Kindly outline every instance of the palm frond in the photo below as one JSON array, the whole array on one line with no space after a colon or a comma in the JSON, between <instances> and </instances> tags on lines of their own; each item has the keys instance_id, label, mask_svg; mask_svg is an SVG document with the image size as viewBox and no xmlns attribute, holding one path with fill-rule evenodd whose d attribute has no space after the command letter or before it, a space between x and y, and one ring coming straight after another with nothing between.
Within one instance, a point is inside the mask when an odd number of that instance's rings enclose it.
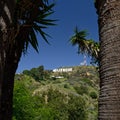
<instances>
[{"instance_id":1,"label":"palm frond","mask_svg":"<svg viewBox=\"0 0 120 120\"><path fill-rule=\"evenodd\" d=\"M42 30L42 28L38 25L34 23L33 27L35 31L41 35L46 42L46 43L50 44L47 39L46 36L50 37L52 36L50 36Z\"/></svg>"},{"instance_id":2,"label":"palm frond","mask_svg":"<svg viewBox=\"0 0 120 120\"><path fill-rule=\"evenodd\" d=\"M29 40L30 43L34 49L38 52L38 43L34 29L31 29L29 36L30 39Z\"/></svg>"},{"instance_id":3,"label":"palm frond","mask_svg":"<svg viewBox=\"0 0 120 120\"><path fill-rule=\"evenodd\" d=\"M78 45L78 53L83 53L81 54L86 53L87 53L87 51L88 47L87 42L85 38L87 36L87 32L85 30L81 31L78 31L78 28L76 27L74 32L75 32L73 36L71 37L70 41L73 46Z\"/></svg>"},{"instance_id":4,"label":"palm frond","mask_svg":"<svg viewBox=\"0 0 120 120\"><path fill-rule=\"evenodd\" d=\"M47 25L45 26L50 26L51 25L52 26L57 24L52 23L56 21L57 20L44 19L36 19L35 22L39 23L37 24Z\"/></svg>"},{"instance_id":5,"label":"palm frond","mask_svg":"<svg viewBox=\"0 0 120 120\"><path fill-rule=\"evenodd\" d=\"M29 34L25 36L30 36L25 38L29 40L25 40L25 49L26 51L29 44L30 43L34 49L38 52L38 42L36 36L37 34L41 35L44 40L49 44L47 37L50 37L43 29L49 28L47 27L50 26L57 25L53 23L57 20L48 19L50 18L47 18L55 12L52 10L55 4L53 3L49 4L48 1L49 0L34 0L36 1L32 0L17 0L16 5L17 8L16 9L15 15L16 17L15 21L16 25L19 24L21 28L22 26L23 28L27 27L29 28L29 32L26 33Z\"/></svg>"},{"instance_id":6,"label":"palm frond","mask_svg":"<svg viewBox=\"0 0 120 120\"><path fill-rule=\"evenodd\" d=\"M99 50L100 46L99 43L94 41L95 40L89 39L91 40L87 39L86 40L87 32L85 30L81 31L78 31L78 29L76 26L74 33L75 31L74 35L70 38L70 41L73 46L77 45L78 47L78 53L81 54L79 53L84 54L88 54L88 56L91 56L94 60L98 62L99 56Z\"/></svg>"}]
</instances>

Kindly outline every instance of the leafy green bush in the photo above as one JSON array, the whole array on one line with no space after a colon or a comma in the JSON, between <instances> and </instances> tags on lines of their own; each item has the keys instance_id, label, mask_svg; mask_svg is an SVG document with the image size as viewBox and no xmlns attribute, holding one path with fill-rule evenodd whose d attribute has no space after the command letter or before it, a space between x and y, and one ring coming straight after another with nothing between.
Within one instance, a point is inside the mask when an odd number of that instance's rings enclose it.
<instances>
[{"instance_id":1,"label":"leafy green bush","mask_svg":"<svg viewBox=\"0 0 120 120\"><path fill-rule=\"evenodd\" d=\"M69 84L64 84L64 88L68 88L66 89L70 88Z\"/></svg>"},{"instance_id":2,"label":"leafy green bush","mask_svg":"<svg viewBox=\"0 0 120 120\"><path fill-rule=\"evenodd\" d=\"M35 118L32 120L54 120L55 116L55 114L54 110L49 107L44 106L40 108L37 110L37 115L33 117Z\"/></svg>"},{"instance_id":3,"label":"leafy green bush","mask_svg":"<svg viewBox=\"0 0 120 120\"><path fill-rule=\"evenodd\" d=\"M33 108L33 104L32 99L33 99L31 95L29 90L28 89L23 83L22 81L16 81L15 84L14 88L13 103L13 120L33 120L35 113Z\"/></svg>"},{"instance_id":4,"label":"leafy green bush","mask_svg":"<svg viewBox=\"0 0 120 120\"><path fill-rule=\"evenodd\" d=\"M93 92L90 92L90 97L93 99L97 99L97 97L98 97L96 92L95 91L91 91Z\"/></svg>"},{"instance_id":5,"label":"leafy green bush","mask_svg":"<svg viewBox=\"0 0 120 120\"><path fill-rule=\"evenodd\" d=\"M88 89L86 85L82 85L80 86L74 86L74 88L78 94L83 95L84 94L88 94Z\"/></svg>"},{"instance_id":6,"label":"leafy green bush","mask_svg":"<svg viewBox=\"0 0 120 120\"><path fill-rule=\"evenodd\" d=\"M37 68L33 68L30 70L25 70L24 69L23 74L28 75L32 77L37 81L43 80L44 76L48 76L47 75L47 73L46 71L46 75L44 75L44 66L40 66Z\"/></svg>"},{"instance_id":7,"label":"leafy green bush","mask_svg":"<svg viewBox=\"0 0 120 120\"><path fill-rule=\"evenodd\" d=\"M58 120L75 120L79 119L82 120L86 120L87 116L87 114L85 110L86 109L86 105L85 101L82 97L74 95L75 94L70 94L62 92L56 89L55 90L51 88L50 88L47 93L43 93L46 94L47 94L48 98L48 103L47 105L54 110L55 114L54 118L55 117Z\"/></svg>"},{"instance_id":8,"label":"leafy green bush","mask_svg":"<svg viewBox=\"0 0 120 120\"><path fill-rule=\"evenodd\" d=\"M84 81L87 85L92 86L93 86L93 84L91 80L87 78L83 78L82 81Z\"/></svg>"},{"instance_id":9,"label":"leafy green bush","mask_svg":"<svg viewBox=\"0 0 120 120\"><path fill-rule=\"evenodd\" d=\"M68 120L79 120L77 119L82 120L87 120L87 119L86 104L84 99L82 97L78 96L73 96L73 94L70 98L69 102L68 103L69 107L68 105L68 117L69 115Z\"/></svg>"}]
</instances>

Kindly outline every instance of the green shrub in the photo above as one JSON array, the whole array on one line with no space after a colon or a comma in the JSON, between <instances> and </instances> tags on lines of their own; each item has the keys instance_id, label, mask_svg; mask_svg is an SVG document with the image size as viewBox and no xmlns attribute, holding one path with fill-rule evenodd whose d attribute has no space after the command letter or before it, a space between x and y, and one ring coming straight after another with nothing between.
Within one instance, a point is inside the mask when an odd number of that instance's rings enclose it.
<instances>
[{"instance_id":1,"label":"green shrub","mask_svg":"<svg viewBox=\"0 0 120 120\"><path fill-rule=\"evenodd\" d=\"M92 91L91 93L90 91L90 97L93 99L97 99L97 97L98 97L96 92Z\"/></svg>"},{"instance_id":2,"label":"green shrub","mask_svg":"<svg viewBox=\"0 0 120 120\"><path fill-rule=\"evenodd\" d=\"M74 86L74 88L78 94L83 95L84 94L88 94L88 89L86 85L82 85L80 86Z\"/></svg>"},{"instance_id":3,"label":"green shrub","mask_svg":"<svg viewBox=\"0 0 120 120\"><path fill-rule=\"evenodd\" d=\"M70 88L69 84L64 84L64 88L68 88L66 89Z\"/></svg>"},{"instance_id":4,"label":"green shrub","mask_svg":"<svg viewBox=\"0 0 120 120\"><path fill-rule=\"evenodd\" d=\"M68 120L87 120L87 115L88 117L86 110L86 105L85 101L82 97L78 96L73 96L73 94L70 98L68 105L69 105L68 108L68 117L69 115Z\"/></svg>"},{"instance_id":5,"label":"green shrub","mask_svg":"<svg viewBox=\"0 0 120 120\"><path fill-rule=\"evenodd\" d=\"M16 81L15 84L14 88L13 101L13 120L33 120L35 113L33 107L33 103L32 101L33 99L30 92L26 86L24 85L22 81Z\"/></svg>"}]
</instances>

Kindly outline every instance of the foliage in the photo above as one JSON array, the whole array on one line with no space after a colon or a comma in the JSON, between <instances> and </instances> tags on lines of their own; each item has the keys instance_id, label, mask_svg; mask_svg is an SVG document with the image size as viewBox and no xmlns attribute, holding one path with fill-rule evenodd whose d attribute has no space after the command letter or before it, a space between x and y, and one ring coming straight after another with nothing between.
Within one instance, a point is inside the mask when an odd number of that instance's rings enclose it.
<instances>
[{"instance_id":1,"label":"foliage","mask_svg":"<svg viewBox=\"0 0 120 120\"><path fill-rule=\"evenodd\" d=\"M55 90L52 88L49 89L41 95L43 95L43 97L45 97L44 95L47 95L47 102L46 106L49 106L55 113L55 119L65 120L78 119L78 118L81 119L85 120L86 116L87 116L85 110L85 103L84 98L83 98L79 96L74 95L69 93L70 94L57 90L56 88Z\"/></svg>"},{"instance_id":2,"label":"foliage","mask_svg":"<svg viewBox=\"0 0 120 120\"><path fill-rule=\"evenodd\" d=\"M98 88L93 83L97 84L97 77L95 73L96 68L85 66L87 67L75 67L73 72L69 73L71 74L65 73L70 76L63 79L50 80L52 79L50 78L47 80L39 82L37 82L31 77L24 74L16 75L15 85L14 92L14 96L13 103L14 101L13 110L14 108L13 116L13 120L22 120L20 119L28 120L26 119L33 120L78 120L76 119L85 120L96 120L97 118L97 108ZM84 74L80 74L83 72L87 71L91 74L85 79L85 78ZM78 74L75 74L75 71L79 71L79 77ZM55 74L50 72L49 74ZM93 82L90 82L92 78ZM76 77L75 75L77 75L77 79Z\"/></svg>"},{"instance_id":3,"label":"foliage","mask_svg":"<svg viewBox=\"0 0 120 120\"><path fill-rule=\"evenodd\" d=\"M54 110L49 107L41 107L43 108L39 108L38 113L39 114L36 118L35 116L35 120L54 120L55 114Z\"/></svg>"},{"instance_id":4,"label":"foliage","mask_svg":"<svg viewBox=\"0 0 120 120\"><path fill-rule=\"evenodd\" d=\"M92 57L92 59L93 63L97 63L98 65L99 61L99 48L100 50L99 46L100 47L98 42L93 41L95 40L90 39L86 39L87 33L85 30L81 31L78 31L78 28L76 27L74 32L76 33L70 38L70 41L73 46L78 45L78 53L87 54Z\"/></svg>"},{"instance_id":5,"label":"foliage","mask_svg":"<svg viewBox=\"0 0 120 120\"><path fill-rule=\"evenodd\" d=\"M39 81L46 79L47 77L48 79L50 75L50 71L46 71L44 70L44 66L40 66L37 68L33 68L30 70L24 70L23 73L24 74L28 75L34 78L35 80L41 82Z\"/></svg>"},{"instance_id":6,"label":"foliage","mask_svg":"<svg viewBox=\"0 0 120 120\"><path fill-rule=\"evenodd\" d=\"M43 29L47 28L48 26L55 25L53 22L56 20L49 19L48 16L49 16L54 13L52 9L54 7L54 3L48 4L48 0L34 0L36 1L28 0L18 0L16 3L16 8L15 12L14 25L17 30L17 32L16 39L20 39L17 37L19 37L25 41L24 48L23 47L24 52L26 52L29 44L31 44L34 49L38 52L38 41L36 35L36 34L40 34L44 40L48 43L49 43L46 37L49 36L48 34L43 31ZM20 37L19 34L22 34ZM21 31L24 30L24 32Z\"/></svg>"},{"instance_id":7,"label":"foliage","mask_svg":"<svg viewBox=\"0 0 120 120\"><path fill-rule=\"evenodd\" d=\"M14 86L13 104L14 102L13 109L13 113L14 119L19 120L33 120L34 116L35 116L34 109L32 109L33 107L32 99L33 99L30 93L30 92L24 84L20 81L16 81L15 88Z\"/></svg>"},{"instance_id":8,"label":"foliage","mask_svg":"<svg viewBox=\"0 0 120 120\"><path fill-rule=\"evenodd\" d=\"M84 104L86 104L82 97L78 96L80 97L76 96L71 96L70 100L69 101L69 110L68 108L69 118L67 119L72 120L77 120L78 119L83 120L87 120L87 112L85 111L86 107L86 105Z\"/></svg>"},{"instance_id":9,"label":"foliage","mask_svg":"<svg viewBox=\"0 0 120 120\"><path fill-rule=\"evenodd\" d=\"M91 95L92 99L97 99L97 97L98 97L96 92L95 91L91 91L93 92L90 92L90 97Z\"/></svg>"},{"instance_id":10,"label":"foliage","mask_svg":"<svg viewBox=\"0 0 120 120\"><path fill-rule=\"evenodd\" d=\"M84 94L88 94L88 89L86 85L81 85L83 86L75 86L74 88L78 94L83 95Z\"/></svg>"}]
</instances>

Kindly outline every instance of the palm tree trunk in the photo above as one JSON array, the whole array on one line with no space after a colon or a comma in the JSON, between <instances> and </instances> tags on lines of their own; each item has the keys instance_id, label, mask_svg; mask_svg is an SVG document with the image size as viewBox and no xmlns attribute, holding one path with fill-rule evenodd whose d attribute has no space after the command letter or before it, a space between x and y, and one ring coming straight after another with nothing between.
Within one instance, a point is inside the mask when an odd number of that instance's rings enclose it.
<instances>
[{"instance_id":1,"label":"palm tree trunk","mask_svg":"<svg viewBox=\"0 0 120 120\"><path fill-rule=\"evenodd\" d=\"M15 72L17 68L19 59L19 57L21 55L17 56L14 50L16 49L12 46L12 48L10 43L14 41L12 41L13 25L12 27L13 22L14 10L15 6L15 2L14 0L8 1L10 0L0 0L0 120L12 120L12 100L13 94L14 78Z\"/></svg>"},{"instance_id":2,"label":"palm tree trunk","mask_svg":"<svg viewBox=\"0 0 120 120\"><path fill-rule=\"evenodd\" d=\"M99 33L100 39L100 46L101 44L100 51L100 87L99 106L99 112L98 119L101 120L120 120L120 0L96 0L96 5L98 16Z\"/></svg>"},{"instance_id":3,"label":"palm tree trunk","mask_svg":"<svg viewBox=\"0 0 120 120\"><path fill-rule=\"evenodd\" d=\"M16 70L18 66L19 61L22 53L22 50L15 46L17 46L21 44L19 43L23 41L19 41L17 42L12 47L11 44L4 44L4 41L2 45L2 42L0 45L1 45L0 50L0 120L12 120L12 102L13 94L14 82L14 78ZM8 40L9 34L4 33L2 33L6 35L1 35L1 40L7 38L6 40Z\"/></svg>"},{"instance_id":4,"label":"palm tree trunk","mask_svg":"<svg viewBox=\"0 0 120 120\"><path fill-rule=\"evenodd\" d=\"M12 46L12 44L10 44L6 43L6 44L3 42L0 45L1 45L0 50L0 120L12 120L12 102L13 104L12 100L13 96L14 80L15 73L18 66L18 64L20 60L20 58L22 54L22 49L20 48L23 48L24 44L24 41L20 39L17 39ZM3 41L7 40L10 38L9 33L5 34L7 33L0 33L4 35L1 35L1 40L4 39ZM20 47L21 45L22 47Z\"/></svg>"},{"instance_id":5,"label":"palm tree trunk","mask_svg":"<svg viewBox=\"0 0 120 120\"><path fill-rule=\"evenodd\" d=\"M1 74L0 75L0 79L1 77L0 82L1 86L0 87L0 92L1 90L0 97L0 120L11 120L12 118L12 100L13 94L14 78L15 73L17 66L17 62L16 65L13 61L12 62L13 58L11 60L10 56L8 61L7 59L5 65L1 70L0 68L0 73L3 73ZM0 65L1 67L1 63Z\"/></svg>"}]
</instances>

